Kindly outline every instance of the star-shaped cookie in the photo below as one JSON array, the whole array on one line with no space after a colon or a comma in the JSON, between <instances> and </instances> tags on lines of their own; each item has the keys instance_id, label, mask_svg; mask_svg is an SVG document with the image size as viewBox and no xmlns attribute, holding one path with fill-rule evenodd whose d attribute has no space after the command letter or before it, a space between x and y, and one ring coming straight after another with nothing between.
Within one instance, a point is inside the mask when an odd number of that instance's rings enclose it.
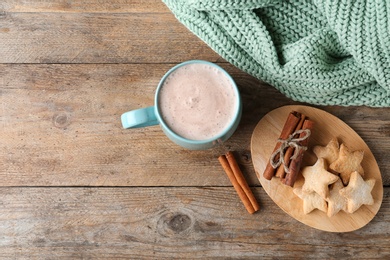
<instances>
[{"instance_id":1,"label":"star-shaped cookie","mask_svg":"<svg viewBox=\"0 0 390 260\"><path fill-rule=\"evenodd\" d=\"M371 192L375 184L375 179L363 180L362 176L358 172L354 171L351 175L350 180L348 186L340 190L339 193L347 199L347 210L349 213L353 213L363 205L372 205L374 202Z\"/></svg>"},{"instance_id":2,"label":"star-shaped cookie","mask_svg":"<svg viewBox=\"0 0 390 260\"><path fill-rule=\"evenodd\" d=\"M313 147L313 151L317 158L323 158L328 162L326 163L330 164L337 160L339 153L339 143L336 137L335 137L325 146L320 146L318 145Z\"/></svg>"},{"instance_id":3,"label":"star-shaped cookie","mask_svg":"<svg viewBox=\"0 0 390 260\"><path fill-rule=\"evenodd\" d=\"M328 209L327 213L328 217L331 217L335 215L341 210L347 211L347 199L339 193L340 190L344 188L344 186L340 178L335 183L331 185L329 196L326 200L328 203Z\"/></svg>"},{"instance_id":4,"label":"star-shaped cookie","mask_svg":"<svg viewBox=\"0 0 390 260\"><path fill-rule=\"evenodd\" d=\"M357 150L352 152L343 144L340 145L340 150L338 159L329 166L331 170L336 172L339 173L344 185L347 185L351 176L352 172L356 171L363 176L364 175L364 171L361 165L361 163L363 159L364 151L362 150Z\"/></svg>"},{"instance_id":5,"label":"star-shaped cookie","mask_svg":"<svg viewBox=\"0 0 390 260\"><path fill-rule=\"evenodd\" d=\"M318 209L324 212L327 212L327 204L325 200L315 192L308 193L303 191L302 188L294 188L293 191L297 196L303 200L303 210L304 214L307 214L311 212L315 209Z\"/></svg>"},{"instance_id":6,"label":"star-shaped cookie","mask_svg":"<svg viewBox=\"0 0 390 260\"><path fill-rule=\"evenodd\" d=\"M327 166L324 158L318 158L317 162L312 166L307 166L302 169L302 174L305 179L304 183L301 189L306 192L315 192L319 194L323 199L327 198L329 194L329 185L337 181L339 177L327 171L326 168Z\"/></svg>"}]
</instances>

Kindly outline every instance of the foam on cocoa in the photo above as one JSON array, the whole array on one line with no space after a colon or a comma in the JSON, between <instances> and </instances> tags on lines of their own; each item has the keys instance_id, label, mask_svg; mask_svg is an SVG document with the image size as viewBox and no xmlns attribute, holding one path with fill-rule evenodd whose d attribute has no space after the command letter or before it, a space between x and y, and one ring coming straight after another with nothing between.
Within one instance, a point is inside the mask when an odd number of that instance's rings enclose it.
<instances>
[{"instance_id":1,"label":"foam on cocoa","mask_svg":"<svg viewBox=\"0 0 390 260\"><path fill-rule=\"evenodd\" d=\"M185 65L180 67L168 76L164 82L159 94L159 105L164 122L177 134L185 138L193 140L204 140L212 138L222 133L232 121L238 106L236 94L234 87L229 77L223 72L217 68L206 64L195 63Z\"/></svg>"}]
</instances>

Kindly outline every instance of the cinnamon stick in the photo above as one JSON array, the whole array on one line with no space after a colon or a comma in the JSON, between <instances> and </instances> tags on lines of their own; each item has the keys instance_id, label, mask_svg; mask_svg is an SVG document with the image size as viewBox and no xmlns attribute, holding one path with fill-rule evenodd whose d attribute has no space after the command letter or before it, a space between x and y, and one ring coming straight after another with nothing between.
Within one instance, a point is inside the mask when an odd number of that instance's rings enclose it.
<instances>
[{"instance_id":1,"label":"cinnamon stick","mask_svg":"<svg viewBox=\"0 0 390 260\"><path fill-rule=\"evenodd\" d=\"M301 115L299 112L293 111L288 115L288 116L286 121L283 127L279 138L281 139L285 139L289 137L294 131L296 127L300 120ZM268 180L271 180L272 178L275 174L275 170L272 166L269 160L266 167L266 168L263 174L263 177ZM273 151L273 153L278 149L280 148L281 144L282 143L277 142Z\"/></svg>"},{"instance_id":2,"label":"cinnamon stick","mask_svg":"<svg viewBox=\"0 0 390 260\"><path fill-rule=\"evenodd\" d=\"M250 188L242 173L234 156L232 152L230 151L226 153L226 157L231 168L237 181L245 193L247 197L251 203L254 209L254 211L258 211L260 209L259 205Z\"/></svg>"},{"instance_id":3,"label":"cinnamon stick","mask_svg":"<svg viewBox=\"0 0 390 260\"><path fill-rule=\"evenodd\" d=\"M290 146L286 149L284 158L284 162L287 167L288 168L290 164L291 157L294 151L294 148ZM276 171L276 172L275 176L280 178L283 179L284 179L286 174L284 165L282 164ZM305 121L306 117L304 114L301 114L301 117L294 131L295 132L302 129L304 121Z\"/></svg>"},{"instance_id":4,"label":"cinnamon stick","mask_svg":"<svg viewBox=\"0 0 390 260\"><path fill-rule=\"evenodd\" d=\"M221 155L218 159L229 179L241 200L245 207L248 212L252 214L260 208L256 202L252 205L252 201L256 201L253 195L249 188L249 187L238 166L233 160L232 154L228 154L226 155ZM229 163L228 158L230 158L230 161L233 162L232 165ZM252 195L246 195L250 193ZM235 169L233 172L233 168Z\"/></svg>"},{"instance_id":5,"label":"cinnamon stick","mask_svg":"<svg viewBox=\"0 0 390 260\"><path fill-rule=\"evenodd\" d=\"M304 149L300 149L297 157L291 161L289 168L289 173L287 173L283 183L292 187L293 187L299 173L304 154L305 150ZM302 129L307 129L312 130L314 127L314 122L308 119L306 119L303 124ZM303 146L307 146L310 138L307 138L301 142L300 145ZM301 133L299 137L304 137L306 133Z\"/></svg>"}]
</instances>

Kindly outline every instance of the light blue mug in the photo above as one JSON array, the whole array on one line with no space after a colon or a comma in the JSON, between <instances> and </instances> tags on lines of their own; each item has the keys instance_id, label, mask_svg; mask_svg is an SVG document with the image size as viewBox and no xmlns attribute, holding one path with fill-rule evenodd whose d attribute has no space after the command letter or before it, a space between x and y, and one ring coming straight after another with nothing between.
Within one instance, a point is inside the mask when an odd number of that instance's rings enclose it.
<instances>
[{"instance_id":1,"label":"light blue mug","mask_svg":"<svg viewBox=\"0 0 390 260\"><path fill-rule=\"evenodd\" d=\"M201 60L190 60L177 65L169 70L160 81L155 92L155 102L154 106L147 107L134 110L123 113L121 117L122 126L126 129L131 128L136 128L160 125L163 131L168 138L175 143L185 148L193 150L203 150L212 148L222 143L232 136L239 124L242 112L242 106L239 91L234 81L228 73L219 66L213 63ZM169 76L180 68L191 64L199 64L206 65L220 73L224 80L228 80L233 88L234 94L233 100L234 104L230 104L234 107L233 115L225 128L213 137L202 140L195 140L181 136L177 133L168 125L163 116L161 107L159 103L162 87Z\"/></svg>"}]
</instances>

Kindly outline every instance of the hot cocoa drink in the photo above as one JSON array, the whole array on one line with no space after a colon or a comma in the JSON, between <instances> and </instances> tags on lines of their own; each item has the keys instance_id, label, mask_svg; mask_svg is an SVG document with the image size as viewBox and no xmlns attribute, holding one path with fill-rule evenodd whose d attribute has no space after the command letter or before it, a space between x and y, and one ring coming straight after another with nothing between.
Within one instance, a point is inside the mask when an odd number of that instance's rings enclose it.
<instances>
[{"instance_id":1,"label":"hot cocoa drink","mask_svg":"<svg viewBox=\"0 0 390 260\"><path fill-rule=\"evenodd\" d=\"M227 75L217 67L202 63L194 63L182 66L177 69L167 76L158 94L158 104L162 118L168 127L178 135L187 139L194 140L205 140L213 138L224 132L232 123L235 118L239 104L238 95L231 79Z\"/></svg>"}]
</instances>

